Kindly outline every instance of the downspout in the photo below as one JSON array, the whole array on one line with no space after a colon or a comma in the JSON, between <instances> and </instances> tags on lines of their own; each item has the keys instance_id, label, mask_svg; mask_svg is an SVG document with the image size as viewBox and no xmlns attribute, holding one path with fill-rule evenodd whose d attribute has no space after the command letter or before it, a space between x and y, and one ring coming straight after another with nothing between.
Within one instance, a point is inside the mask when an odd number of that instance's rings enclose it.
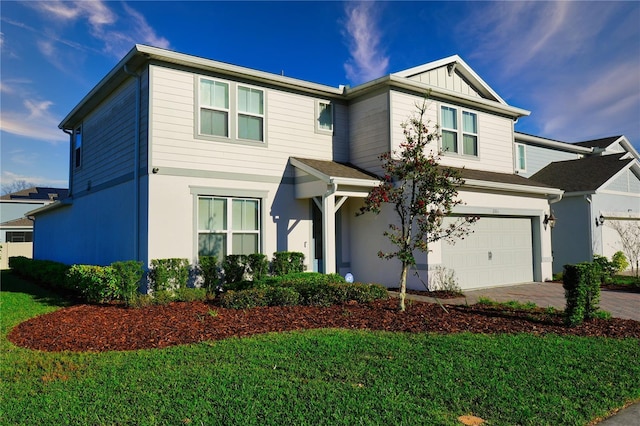
<instances>
[{"instance_id":1,"label":"downspout","mask_svg":"<svg viewBox=\"0 0 640 426\"><path fill-rule=\"evenodd\" d=\"M135 260L139 260L139 227L140 205L139 174L139 164L140 160L139 156L140 138L140 119L141 109L140 105L141 101L141 78L139 74L129 71L127 64L125 64L123 68L124 72L134 77L136 80L135 113L134 136L134 192L134 248L133 248Z\"/></svg>"},{"instance_id":2,"label":"downspout","mask_svg":"<svg viewBox=\"0 0 640 426\"><path fill-rule=\"evenodd\" d=\"M72 184L73 172L74 168L73 157L74 145L73 134L74 134L73 130L69 130L62 127L62 131L70 136L69 160L69 175L68 179L69 191L69 196L73 196Z\"/></svg>"},{"instance_id":3,"label":"downspout","mask_svg":"<svg viewBox=\"0 0 640 426\"><path fill-rule=\"evenodd\" d=\"M585 198L589 206L588 207L588 221L589 225L588 228L589 232L588 236L589 244L589 259L593 259L594 250L593 245L593 236L592 221L593 217L592 212L592 196L590 195L586 195Z\"/></svg>"}]
</instances>

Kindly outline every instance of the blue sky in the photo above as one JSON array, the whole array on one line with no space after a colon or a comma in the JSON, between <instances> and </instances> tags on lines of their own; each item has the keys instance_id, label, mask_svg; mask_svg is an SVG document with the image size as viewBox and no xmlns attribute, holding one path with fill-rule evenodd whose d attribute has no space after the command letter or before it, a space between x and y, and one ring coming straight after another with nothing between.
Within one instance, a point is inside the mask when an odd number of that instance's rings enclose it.
<instances>
[{"instance_id":1,"label":"blue sky","mask_svg":"<svg viewBox=\"0 0 640 426\"><path fill-rule=\"evenodd\" d=\"M1 1L0 6L1 184L23 179L41 186L68 186L68 137L56 125L136 43L150 45L333 86L348 84L352 86L388 74L458 53L508 104L532 111L530 116L519 120L515 130L570 142L624 134L640 151L640 2L337 2L73 1Z\"/></svg>"}]
</instances>

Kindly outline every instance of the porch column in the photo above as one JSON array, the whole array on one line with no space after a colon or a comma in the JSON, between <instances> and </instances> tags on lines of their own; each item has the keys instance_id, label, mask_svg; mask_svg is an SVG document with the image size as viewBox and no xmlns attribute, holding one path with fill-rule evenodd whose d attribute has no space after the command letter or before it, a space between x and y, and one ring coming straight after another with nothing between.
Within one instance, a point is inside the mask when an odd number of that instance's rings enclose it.
<instances>
[{"instance_id":1,"label":"porch column","mask_svg":"<svg viewBox=\"0 0 640 426\"><path fill-rule=\"evenodd\" d=\"M323 237L323 249L324 273L336 273L336 252L335 229L335 191L329 190L322 198Z\"/></svg>"}]
</instances>

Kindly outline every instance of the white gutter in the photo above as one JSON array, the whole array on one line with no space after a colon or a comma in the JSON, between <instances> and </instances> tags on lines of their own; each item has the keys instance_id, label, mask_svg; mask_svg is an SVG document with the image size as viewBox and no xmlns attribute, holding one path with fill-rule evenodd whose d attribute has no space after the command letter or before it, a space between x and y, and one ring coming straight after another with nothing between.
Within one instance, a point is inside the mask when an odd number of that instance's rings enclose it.
<instances>
[{"instance_id":1,"label":"white gutter","mask_svg":"<svg viewBox=\"0 0 640 426\"><path fill-rule=\"evenodd\" d=\"M591 154L594 152L594 148L584 147L573 144L553 140L531 135L521 133L517 132L514 132L515 137L514 138L516 143L519 141L531 143L548 147L555 148L565 151L586 154Z\"/></svg>"},{"instance_id":2,"label":"white gutter","mask_svg":"<svg viewBox=\"0 0 640 426\"><path fill-rule=\"evenodd\" d=\"M510 192L515 192L536 194L545 195L552 195L558 197L558 202L564 193L563 190L555 188L531 186L496 182L463 178L464 180L464 185L460 188L463 190L466 188L489 189L500 190Z\"/></svg>"}]
</instances>

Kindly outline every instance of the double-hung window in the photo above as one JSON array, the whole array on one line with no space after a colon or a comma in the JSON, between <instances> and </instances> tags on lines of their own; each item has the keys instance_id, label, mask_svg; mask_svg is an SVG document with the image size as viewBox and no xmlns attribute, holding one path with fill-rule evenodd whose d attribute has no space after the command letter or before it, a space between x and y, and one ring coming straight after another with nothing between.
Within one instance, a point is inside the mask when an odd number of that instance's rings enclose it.
<instances>
[{"instance_id":1,"label":"double-hung window","mask_svg":"<svg viewBox=\"0 0 640 426\"><path fill-rule=\"evenodd\" d=\"M237 123L238 138L243 139L257 141L264 141L264 92L258 89L242 86L238 86L237 93L238 91L238 125Z\"/></svg>"},{"instance_id":2,"label":"double-hung window","mask_svg":"<svg viewBox=\"0 0 640 426\"><path fill-rule=\"evenodd\" d=\"M228 83L205 79L200 79L200 134L207 135L225 137L229 137L229 85Z\"/></svg>"},{"instance_id":3,"label":"double-hung window","mask_svg":"<svg viewBox=\"0 0 640 426\"><path fill-rule=\"evenodd\" d=\"M453 153L471 156L478 156L478 131L477 114L473 112L464 110L459 110L456 108L448 106L441 106L441 112L442 150L447 153Z\"/></svg>"},{"instance_id":4,"label":"double-hung window","mask_svg":"<svg viewBox=\"0 0 640 426\"><path fill-rule=\"evenodd\" d=\"M230 254L250 254L260 252L260 203L259 199L222 197L198 197L198 252L200 256L205 255L216 256L219 260Z\"/></svg>"}]
</instances>

